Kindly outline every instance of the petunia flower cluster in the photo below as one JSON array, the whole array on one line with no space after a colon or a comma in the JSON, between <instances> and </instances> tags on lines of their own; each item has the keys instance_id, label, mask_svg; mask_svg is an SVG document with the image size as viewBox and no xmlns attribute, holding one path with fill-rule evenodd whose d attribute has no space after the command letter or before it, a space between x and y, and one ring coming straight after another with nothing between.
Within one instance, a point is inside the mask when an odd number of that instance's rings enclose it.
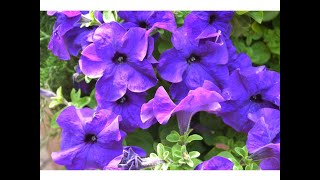
<instances>
[{"instance_id":1,"label":"petunia flower cluster","mask_svg":"<svg viewBox=\"0 0 320 180\"><path fill-rule=\"evenodd\" d=\"M146 161L141 158L147 155L140 147L126 147L121 144L127 134L139 128L146 129L157 123L163 125L176 115L181 136L189 130L192 118L195 113L202 111L221 117L224 123L239 132L247 133L248 138L246 143L252 161L261 161L260 169L280 169L280 74L270 70L264 66L253 66L250 57L244 53L238 53L230 38L232 30L231 20L235 12L227 11L190 12L185 18L183 26L177 27L173 12L167 11L121 11L117 13L121 21L104 22L101 11L90 12L78 11L62 11L47 13L57 18L48 47L60 60L70 60L71 56L79 57L79 66L78 73L97 80L95 85L97 105L95 109L84 108L80 109L70 106L64 109L57 118L57 123L62 128L61 150L52 154L54 162L64 166L68 169L140 169ZM198 165L195 170L232 170L234 164L228 159L218 155ZM171 42L173 46L161 53L158 60L153 57L154 47L159 38L159 28L172 34ZM150 89L157 87L155 94L151 94L152 99L145 101ZM165 81L171 85L167 90L162 86L161 81Z\"/></svg>"}]
</instances>

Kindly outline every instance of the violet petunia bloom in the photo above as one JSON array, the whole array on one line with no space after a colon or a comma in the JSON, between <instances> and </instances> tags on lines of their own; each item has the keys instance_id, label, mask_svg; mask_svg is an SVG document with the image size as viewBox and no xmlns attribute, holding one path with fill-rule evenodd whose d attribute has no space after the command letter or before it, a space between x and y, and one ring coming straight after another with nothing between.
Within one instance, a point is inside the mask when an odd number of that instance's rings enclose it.
<instances>
[{"instance_id":1,"label":"violet petunia bloom","mask_svg":"<svg viewBox=\"0 0 320 180\"><path fill-rule=\"evenodd\" d=\"M153 99L152 99L147 103L143 104L141 108L141 119L144 123L150 121L154 122L155 120L162 124L166 124L172 115L175 114L177 115L178 123L180 134L183 134L190 129L189 128L191 119L194 114L200 111L206 111L210 113L216 113L221 109L220 102L224 102L224 98L219 94L220 92L219 88L209 81L205 81L201 88L200 86L194 90L190 90L186 97L180 101L180 103L176 105L170 98L165 89L161 86L158 88Z\"/></svg>"},{"instance_id":2,"label":"violet petunia bloom","mask_svg":"<svg viewBox=\"0 0 320 180\"><path fill-rule=\"evenodd\" d=\"M200 164L196 166L195 170L233 170L233 166L234 166L233 162L226 158L219 156L215 156L210 159L206 161L205 161Z\"/></svg>"},{"instance_id":3,"label":"violet petunia bloom","mask_svg":"<svg viewBox=\"0 0 320 180\"><path fill-rule=\"evenodd\" d=\"M250 158L256 161L262 160L260 164L261 169L266 170L275 170L280 169L280 111L275 109L269 108L263 108L258 111L254 113L249 113L247 117L255 123L252 129L248 132L247 147L250 154Z\"/></svg>"},{"instance_id":4,"label":"violet petunia bloom","mask_svg":"<svg viewBox=\"0 0 320 180\"><path fill-rule=\"evenodd\" d=\"M237 53L235 48L231 40L230 39L226 39L225 41L228 49L229 57L229 61L227 65L230 73L231 74L235 69L240 68L238 69L250 67L252 66L252 63L250 57L246 54L242 52L241 53Z\"/></svg>"},{"instance_id":5,"label":"violet petunia bloom","mask_svg":"<svg viewBox=\"0 0 320 180\"><path fill-rule=\"evenodd\" d=\"M209 80L221 88L225 85L229 76L229 72L227 67L228 57L228 52L225 43L217 43L213 41L209 41L199 42L199 40L190 38L185 28L183 26L173 33L172 40L173 48L165 51L160 55L159 62L157 65L157 69L161 77L167 81L173 83L170 88L170 93L173 99L179 101L185 97L189 90L193 90L202 85L205 80ZM219 38L219 33L216 33L216 38Z\"/></svg>"},{"instance_id":6,"label":"violet petunia bloom","mask_svg":"<svg viewBox=\"0 0 320 180\"><path fill-rule=\"evenodd\" d=\"M204 38L207 37L205 36L212 33L212 32L220 30L224 36L224 37L229 38L232 28L232 26L230 22L233 17L234 13L233 11L193 11L185 17L184 24L184 26L188 29L188 33L190 34L192 38L196 38L200 36Z\"/></svg>"},{"instance_id":7,"label":"violet petunia bloom","mask_svg":"<svg viewBox=\"0 0 320 180\"><path fill-rule=\"evenodd\" d=\"M118 121L121 121L121 116L117 116L110 111L102 110L95 112L90 108L76 109L73 105L63 110L58 117L57 120L58 125L62 128L61 150L58 152L53 152L51 156L54 162L58 164L63 165L68 169L78 170L85 169L101 169L107 165L110 161L121 154L123 148L122 143L122 139L125 135L125 133L120 131Z\"/></svg>"},{"instance_id":8,"label":"violet petunia bloom","mask_svg":"<svg viewBox=\"0 0 320 180\"><path fill-rule=\"evenodd\" d=\"M119 123L120 129L125 131L126 132L133 132L136 128L140 128L145 129L151 126L153 123L149 122L145 123L142 122L140 116L140 111L142 104L146 102L145 98L147 94L145 92L139 93L135 93L128 91L127 91L125 95L115 101L108 101L103 97L99 95L101 94L96 94L97 104L98 102L98 108L96 109L105 109L109 110L118 115L121 115L122 119Z\"/></svg>"},{"instance_id":9,"label":"violet petunia bloom","mask_svg":"<svg viewBox=\"0 0 320 180\"><path fill-rule=\"evenodd\" d=\"M148 37L145 33L144 29L135 27L128 30L128 31L116 22L109 22L111 23L106 23L97 28L93 36L93 42L82 51L82 55L79 62L80 70L86 75L91 78L99 78L96 84L96 93L108 101L115 101L124 96L127 90L137 93L144 92L157 84L157 80L151 63L145 59L147 52L147 45Z\"/></svg>"},{"instance_id":10,"label":"violet petunia bloom","mask_svg":"<svg viewBox=\"0 0 320 180\"><path fill-rule=\"evenodd\" d=\"M259 109L268 107L271 108L278 109L280 105L280 76L278 72L267 70L264 65L258 67L251 67L239 69L234 70L231 74L228 83L227 88L223 89L222 94L226 101L222 103L221 102L222 110L217 114L222 117L222 118L225 123L233 128L237 131L246 133L252 128L254 123L247 118L248 113L253 113L259 110Z\"/></svg>"},{"instance_id":11,"label":"violet petunia bloom","mask_svg":"<svg viewBox=\"0 0 320 180\"><path fill-rule=\"evenodd\" d=\"M56 12L48 11L47 15L56 15L57 19L54 25L52 34L48 45L48 49L52 51L53 54L62 60L70 60L70 54L73 56L77 56L80 51L81 50L88 45L93 32L96 27L80 28L81 23L80 22L83 12L77 11L68 11Z\"/></svg>"},{"instance_id":12,"label":"violet petunia bloom","mask_svg":"<svg viewBox=\"0 0 320 180\"><path fill-rule=\"evenodd\" d=\"M175 18L173 12L169 11L119 11L118 14L119 17L125 21L122 24L123 27L127 29L134 27L139 27L143 28L147 30L146 33L148 34L150 33L156 28L164 29L169 31L172 32L176 29L176 25Z\"/></svg>"}]
</instances>

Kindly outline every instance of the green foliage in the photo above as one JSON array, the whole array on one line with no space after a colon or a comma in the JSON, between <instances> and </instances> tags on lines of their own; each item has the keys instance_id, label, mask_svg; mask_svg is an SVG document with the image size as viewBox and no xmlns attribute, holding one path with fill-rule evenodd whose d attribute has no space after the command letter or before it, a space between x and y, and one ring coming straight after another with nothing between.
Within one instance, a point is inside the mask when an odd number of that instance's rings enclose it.
<instances>
[{"instance_id":1,"label":"green foliage","mask_svg":"<svg viewBox=\"0 0 320 180\"><path fill-rule=\"evenodd\" d=\"M72 105L78 108L82 108L90 103L91 99L92 98L87 96L85 97L80 97L81 95L81 89L80 89L76 92L75 88L74 90L73 88L70 94L71 100L70 105Z\"/></svg>"},{"instance_id":2,"label":"green foliage","mask_svg":"<svg viewBox=\"0 0 320 180\"><path fill-rule=\"evenodd\" d=\"M138 146L142 148L149 154L153 152L154 152L153 147L153 142L154 142L153 138L149 132L139 129L137 129L137 130L131 133L128 133L126 139L125 139L128 146Z\"/></svg>"},{"instance_id":3,"label":"green foliage","mask_svg":"<svg viewBox=\"0 0 320 180\"><path fill-rule=\"evenodd\" d=\"M49 108L53 108L61 104L65 104L66 102L63 96L62 91L62 87L59 87L56 92L56 96L55 97L51 97L51 101L52 100L49 105Z\"/></svg>"},{"instance_id":4,"label":"green foliage","mask_svg":"<svg viewBox=\"0 0 320 180\"><path fill-rule=\"evenodd\" d=\"M159 142L156 146L156 154L151 152L150 157L158 158L163 160L166 162L163 164L161 164L154 167L155 170L191 170L195 168L198 164L202 162L198 157L200 156L200 152L196 151L192 151L188 152L187 148L187 144L193 141L202 140L202 137L194 134L190 136L189 135L192 130L191 130L186 133L187 134L181 135L175 131L171 131L171 133L165 137L170 142L176 143L171 146L165 146Z\"/></svg>"},{"instance_id":5,"label":"green foliage","mask_svg":"<svg viewBox=\"0 0 320 180\"><path fill-rule=\"evenodd\" d=\"M231 38L238 52L245 52L250 56L252 61L254 65L265 65L271 69L280 72L280 18L279 11L237 11L232 20L233 28Z\"/></svg>"}]
</instances>

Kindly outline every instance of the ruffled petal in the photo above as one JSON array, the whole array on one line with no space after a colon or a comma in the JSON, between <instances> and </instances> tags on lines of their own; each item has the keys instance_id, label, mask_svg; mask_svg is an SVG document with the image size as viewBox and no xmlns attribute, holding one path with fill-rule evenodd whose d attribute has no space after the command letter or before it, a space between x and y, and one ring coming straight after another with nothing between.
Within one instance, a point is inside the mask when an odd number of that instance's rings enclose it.
<instances>
[{"instance_id":1,"label":"ruffled petal","mask_svg":"<svg viewBox=\"0 0 320 180\"><path fill-rule=\"evenodd\" d=\"M173 48L168 50L167 50L162 53L159 59L159 64L157 64L157 69L161 77L166 80L170 82L177 83L182 81L182 77L184 72L185 72L188 67L188 64L185 57L181 56L177 50Z\"/></svg>"},{"instance_id":2,"label":"ruffled petal","mask_svg":"<svg viewBox=\"0 0 320 180\"><path fill-rule=\"evenodd\" d=\"M173 111L176 106L172 101L167 93L163 87L164 86L160 86L157 90L153 101L153 111L155 116L157 120L160 124L166 124L171 116L173 112Z\"/></svg>"},{"instance_id":3,"label":"ruffled petal","mask_svg":"<svg viewBox=\"0 0 320 180\"><path fill-rule=\"evenodd\" d=\"M121 40L122 44L121 50L131 59L142 61L146 56L147 51L148 47L148 37L145 30L141 28L136 28L135 26L134 28L130 28L124 35Z\"/></svg>"},{"instance_id":4,"label":"ruffled petal","mask_svg":"<svg viewBox=\"0 0 320 180\"><path fill-rule=\"evenodd\" d=\"M233 162L226 158L219 156L215 156L208 160L203 162L196 167L195 170L232 170L233 168Z\"/></svg>"}]
</instances>

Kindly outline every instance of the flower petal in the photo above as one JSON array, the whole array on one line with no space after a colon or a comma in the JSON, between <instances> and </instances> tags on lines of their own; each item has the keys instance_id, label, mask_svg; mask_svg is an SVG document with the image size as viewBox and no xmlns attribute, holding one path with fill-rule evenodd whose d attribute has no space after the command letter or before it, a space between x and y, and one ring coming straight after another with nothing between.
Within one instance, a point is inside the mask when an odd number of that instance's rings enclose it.
<instances>
[{"instance_id":1,"label":"flower petal","mask_svg":"<svg viewBox=\"0 0 320 180\"><path fill-rule=\"evenodd\" d=\"M144 29L137 27L132 27L134 28L130 28L124 35L121 40L122 44L122 49L123 53L126 53L128 57L129 57L132 59L136 59L140 61L144 61L143 60L146 56L147 51L148 47L148 35L147 37L146 32Z\"/></svg>"},{"instance_id":2,"label":"flower petal","mask_svg":"<svg viewBox=\"0 0 320 180\"><path fill-rule=\"evenodd\" d=\"M261 160L260 167L263 171L264 170L280 170L280 161L278 159L274 158L269 158L268 159L264 159L262 162Z\"/></svg>"},{"instance_id":3,"label":"flower petal","mask_svg":"<svg viewBox=\"0 0 320 180\"><path fill-rule=\"evenodd\" d=\"M173 112L173 111L176 106L172 101L167 93L163 87L164 86L160 86L157 90L153 101L153 111L155 116L157 120L160 124L166 124L171 116Z\"/></svg>"},{"instance_id":4,"label":"flower petal","mask_svg":"<svg viewBox=\"0 0 320 180\"><path fill-rule=\"evenodd\" d=\"M185 58L179 54L179 53L176 49L172 48L172 49L167 50L162 53L159 59L159 64L157 64L157 69L161 77L166 80L170 82L177 83L182 81L182 77L184 72L187 70L188 64Z\"/></svg>"},{"instance_id":5,"label":"flower petal","mask_svg":"<svg viewBox=\"0 0 320 180\"><path fill-rule=\"evenodd\" d=\"M232 170L233 168L233 162L226 158L219 156L215 156L210 159L206 161L203 162L196 167L195 170Z\"/></svg>"},{"instance_id":6,"label":"flower petal","mask_svg":"<svg viewBox=\"0 0 320 180\"><path fill-rule=\"evenodd\" d=\"M127 63L129 64L131 69L130 71L130 75L128 78L128 88L130 91L138 93L143 92L147 90L156 85L158 80L157 79L155 75L155 73L151 64L147 61L142 61L134 60Z\"/></svg>"},{"instance_id":7,"label":"flower petal","mask_svg":"<svg viewBox=\"0 0 320 180\"><path fill-rule=\"evenodd\" d=\"M119 23L115 22L111 22L109 23L105 23L100 26L96 29L94 34L93 36L93 40L96 44L101 45L109 45L111 44L116 50L119 46L120 47L121 42L119 41L124 35L127 32L125 28L122 27Z\"/></svg>"}]
</instances>

